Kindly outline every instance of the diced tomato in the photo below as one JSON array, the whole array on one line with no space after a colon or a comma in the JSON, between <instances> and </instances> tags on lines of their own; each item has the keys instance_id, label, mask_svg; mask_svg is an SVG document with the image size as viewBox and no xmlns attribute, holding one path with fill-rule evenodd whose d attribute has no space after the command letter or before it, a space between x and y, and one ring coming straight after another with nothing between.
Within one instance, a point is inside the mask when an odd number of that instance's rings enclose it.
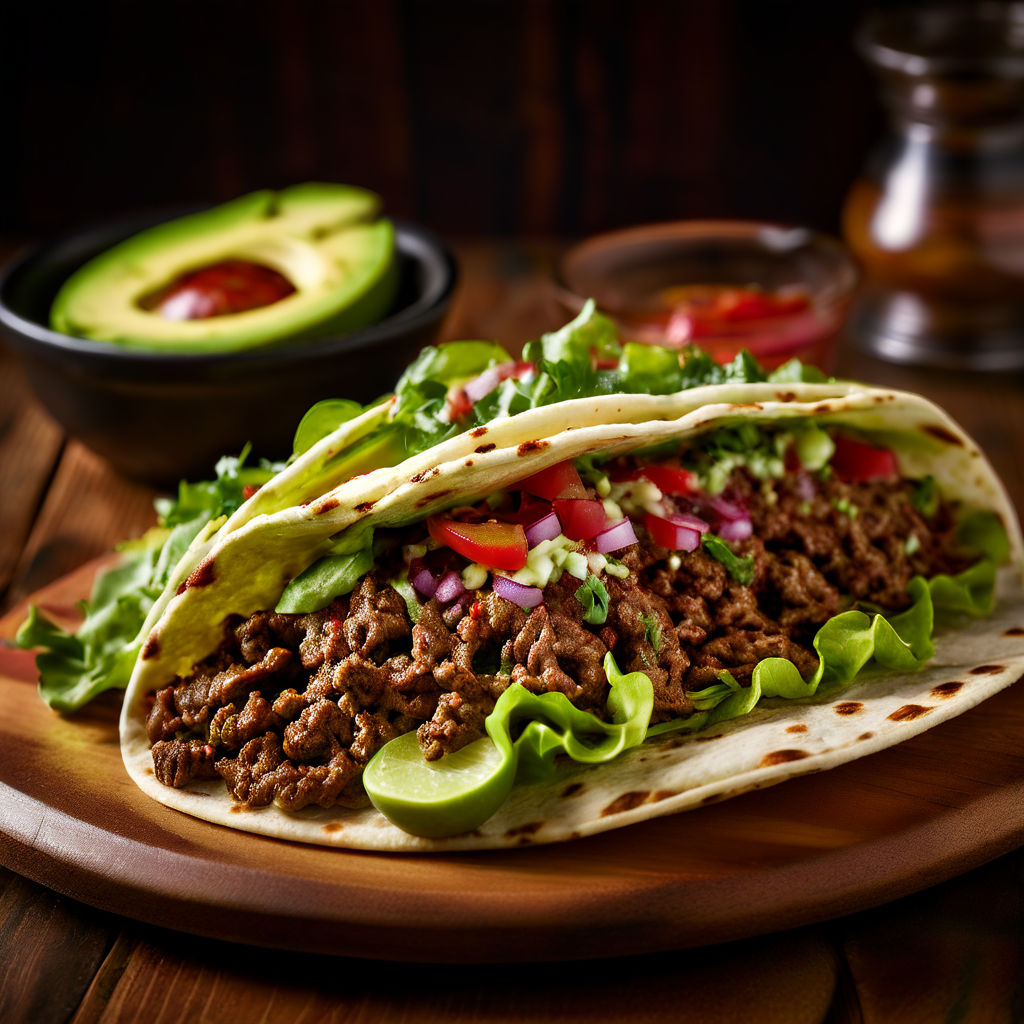
<instances>
[{"instance_id":1,"label":"diced tomato","mask_svg":"<svg viewBox=\"0 0 1024 1024\"><path fill-rule=\"evenodd\" d=\"M720 293L712 308L716 317L727 320L762 319L776 314L776 302L773 295L751 289L731 289Z\"/></svg>"},{"instance_id":2,"label":"diced tomato","mask_svg":"<svg viewBox=\"0 0 1024 1024\"><path fill-rule=\"evenodd\" d=\"M243 500L248 500L254 496L259 489L259 485L245 484L242 490Z\"/></svg>"},{"instance_id":3,"label":"diced tomato","mask_svg":"<svg viewBox=\"0 0 1024 1024\"><path fill-rule=\"evenodd\" d=\"M672 550L694 551L700 543L701 533L693 526L671 512L663 516L656 516L649 512L645 513L644 524L655 543Z\"/></svg>"},{"instance_id":4,"label":"diced tomato","mask_svg":"<svg viewBox=\"0 0 1024 1024\"><path fill-rule=\"evenodd\" d=\"M435 540L471 560L491 568L515 571L525 566L528 552L528 546L523 525L490 521L482 523L464 523L444 517L433 516L427 519L428 531Z\"/></svg>"},{"instance_id":5,"label":"diced tomato","mask_svg":"<svg viewBox=\"0 0 1024 1024\"><path fill-rule=\"evenodd\" d=\"M513 378L518 379L532 373L535 369L535 364L528 361L514 361L499 366L499 383L509 378Z\"/></svg>"},{"instance_id":6,"label":"diced tomato","mask_svg":"<svg viewBox=\"0 0 1024 1024\"><path fill-rule=\"evenodd\" d=\"M544 469L522 481L519 486L522 490L550 501L560 498L582 499L586 497L586 491L572 461L566 461Z\"/></svg>"},{"instance_id":7,"label":"diced tomato","mask_svg":"<svg viewBox=\"0 0 1024 1024\"><path fill-rule=\"evenodd\" d=\"M681 467L669 465L650 465L641 467L639 474L657 486L663 494L675 496L688 496L696 493L697 489L695 476Z\"/></svg>"},{"instance_id":8,"label":"diced tomato","mask_svg":"<svg viewBox=\"0 0 1024 1024\"><path fill-rule=\"evenodd\" d=\"M449 422L454 422L459 420L466 416L471 412L473 404L462 388L449 390L447 397L447 410Z\"/></svg>"},{"instance_id":9,"label":"diced tomato","mask_svg":"<svg viewBox=\"0 0 1024 1024\"><path fill-rule=\"evenodd\" d=\"M639 480L645 477L643 469L627 469L621 466L616 463L612 463L608 469L608 474L611 481L616 482L621 482Z\"/></svg>"},{"instance_id":10,"label":"diced tomato","mask_svg":"<svg viewBox=\"0 0 1024 1024\"><path fill-rule=\"evenodd\" d=\"M478 601L474 601L470 608L470 615L472 620L478 620L482 613L482 604Z\"/></svg>"},{"instance_id":11,"label":"diced tomato","mask_svg":"<svg viewBox=\"0 0 1024 1024\"><path fill-rule=\"evenodd\" d=\"M503 516L511 521L520 523L526 526L542 518L551 511L551 503L524 491L520 494L520 506L514 513L507 513Z\"/></svg>"},{"instance_id":12,"label":"diced tomato","mask_svg":"<svg viewBox=\"0 0 1024 1024\"><path fill-rule=\"evenodd\" d=\"M841 435L835 438L835 450L830 463L832 470L841 481L848 482L864 482L877 479L890 479L898 476L898 464L895 456L891 450L874 446L847 436Z\"/></svg>"},{"instance_id":13,"label":"diced tomato","mask_svg":"<svg viewBox=\"0 0 1024 1024\"><path fill-rule=\"evenodd\" d=\"M560 499L553 502L554 509L562 526L562 531L565 536L573 540L589 540L605 529L608 524L608 519L601 501L586 499Z\"/></svg>"}]
</instances>

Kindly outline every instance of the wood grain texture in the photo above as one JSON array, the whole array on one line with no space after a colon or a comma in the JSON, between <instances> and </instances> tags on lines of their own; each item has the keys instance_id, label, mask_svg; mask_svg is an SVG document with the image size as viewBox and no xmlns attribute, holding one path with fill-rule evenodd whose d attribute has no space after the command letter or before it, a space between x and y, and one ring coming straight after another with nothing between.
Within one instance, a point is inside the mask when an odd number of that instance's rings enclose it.
<instances>
[{"instance_id":1,"label":"wood grain texture","mask_svg":"<svg viewBox=\"0 0 1024 1024\"><path fill-rule=\"evenodd\" d=\"M0 607L9 584L16 571L17 562L59 458L63 441L63 432L32 399L26 379L10 353L0 346L0 429L0 467L3 471L0 489L0 536L5 540L0 546Z\"/></svg>"},{"instance_id":2,"label":"wood grain texture","mask_svg":"<svg viewBox=\"0 0 1024 1024\"><path fill-rule=\"evenodd\" d=\"M268 952L151 930L137 945L114 990L104 999L90 991L73 1024L121 1024L136 1020L139 1007L147 1007L147 1023L164 1024L184 1020L201 1024L227 1020L258 1020L266 1024L401 1021L405 1024L438 1024L469 1020L501 1024L540 1021L585 1021L589 1024L615 1024L622 1020L665 1023L694 1018L710 1024L747 1020L751 1006L764 1007L756 1019L764 1024L818 1024L827 1012L837 972L835 951L826 939L807 930L780 936L772 943L740 942L718 949L576 965L533 963L519 966L479 965L467 970L427 965L396 965Z\"/></svg>"},{"instance_id":3,"label":"wood grain texture","mask_svg":"<svg viewBox=\"0 0 1024 1024\"><path fill-rule=\"evenodd\" d=\"M445 974L443 969L282 953L202 939L111 917L0 868L0 1019L40 1022L75 1021L222 1021L244 1010L246 1019L272 1021L632 1020L647 1021L827 1020L832 1024L1024 1020L1024 922L1024 850L932 889L825 925L699 950L558 966L531 964L523 973L485 966ZM68 465L59 476L65 517L52 494L46 523L35 525L33 551L44 552L58 539L59 557L21 558L25 532L0 530L0 558L32 576L14 580L22 595L153 522L147 499L109 473ZM539 241L522 244L466 244L458 247L464 279L444 335L497 337L513 348L560 321L547 293L547 271L559 245ZM920 390L946 404L981 442L1004 477L1019 508L1024 507L1024 389L1019 378L976 378L903 370L850 354L843 365L862 379ZM766 855L772 836L746 846L742 830L722 830L727 865ZM8 430L32 433L20 417L46 416L22 395ZM904 796L876 782L866 790L888 805L895 822ZM12 377L0 372L0 408L12 409ZM42 465L26 462L45 489L52 467L37 448ZM5 477L19 450L0 441L0 466ZM98 963L97 922L113 944ZM85 727L107 731L115 708L107 703L100 722ZM854 831L860 827L857 793L849 809ZM19 522L28 525L34 516L15 502ZM962 757L948 767L954 773L971 771ZM580 872L590 877L590 855L580 857ZM70 486L84 480L113 493ZM814 821L792 827L814 833Z\"/></svg>"},{"instance_id":4,"label":"wood grain texture","mask_svg":"<svg viewBox=\"0 0 1024 1024\"><path fill-rule=\"evenodd\" d=\"M117 734L116 697L95 703L71 719L55 715L36 698L33 665L28 653L0 649L0 859L6 866L99 908L202 935L300 950L385 959L489 962L530 957L557 959L632 954L724 941L825 919L892 899L990 860L1024 841L1024 762L1018 738L1024 726L1024 689L1014 686L960 717L891 749L829 771L719 804L582 840L543 848L429 856L375 854L316 848L234 832L171 811L138 791L122 769ZM35 599L45 611L65 620L88 584L87 568L44 589ZM11 635L22 613L19 608L0 623L0 637Z\"/></svg>"},{"instance_id":5,"label":"wood grain texture","mask_svg":"<svg viewBox=\"0 0 1024 1024\"><path fill-rule=\"evenodd\" d=\"M846 923L840 947L852 976L860 980L858 1002L864 1024L952 1020L986 1022L1024 1020L1024 949L1019 938L1024 934L1024 902L1009 895L1020 892L1022 859L1019 855L1001 860L950 885L876 909ZM1005 893L1010 899L992 900L993 892Z\"/></svg>"},{"instance_id":6,"label":"wood grain texture","mask_svg":"<svg viewBox=\"0 0 1024 1024\"><path fill-rule=\"evenodd\" d=\"M120 477L103 460L76 441L70 441L67 446L19 557L7 598L7 605L17 601L46 582L71 571L90 559L109 552L118 541L138 536L155 523L152 488Z\"/></svg>"},{"instance_id":7,"label":"wood grain texture","mask_svg":"<svg viewBox=\"0 0 1024 1024\"><path fill-rule=\"evenodd\" d=\"M117 923L107 915L98 914L49 890L32 885L24 879L8 875L8 881L0 897L0 950L4 955L0 956L0 1019L6 1022L62 1020L69 1018L113 941Z\"/></svg>"}]
</instances>

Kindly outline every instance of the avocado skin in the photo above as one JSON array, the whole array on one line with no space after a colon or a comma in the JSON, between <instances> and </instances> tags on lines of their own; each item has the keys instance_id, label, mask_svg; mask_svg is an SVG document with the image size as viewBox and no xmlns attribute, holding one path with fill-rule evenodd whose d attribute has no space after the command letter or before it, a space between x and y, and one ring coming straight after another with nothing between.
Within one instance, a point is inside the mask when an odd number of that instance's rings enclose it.
<instances>
[{"instance_id":1,"label":"avocado skin","mask_svg":"<svg viewBox=\"0 0 1024 1024\"><path fill-rule=\"evenodd\" d=\"M365 189L326 183L307 183L276 192L264 190L244 195L214 208L157 225L110 248L74 272L61 287L51 309L51 326L62 333L131 348L174 353L231 352L348 332L379 321L389 312L396 294L398 278L393 225L379 216L380 198ZM294 282L296 293L276 303L241 313L190 321L170 321L142 307L141 300L161 290L184 273L229 258L247 259L271 266Z\"/></svg>"}]
</instances>

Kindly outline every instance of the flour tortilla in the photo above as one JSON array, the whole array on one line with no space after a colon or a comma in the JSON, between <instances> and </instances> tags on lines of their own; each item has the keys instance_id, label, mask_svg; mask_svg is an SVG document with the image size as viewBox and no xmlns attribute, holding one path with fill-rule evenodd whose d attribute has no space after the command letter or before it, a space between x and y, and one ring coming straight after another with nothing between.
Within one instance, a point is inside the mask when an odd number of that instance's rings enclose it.
<instances>
[{"instance_id":1,"label":"flour tortilla","mask_svg":"<svg viewBox=\"0 0 1024 1024\"><path fill-rule=\"evenodd\" d=\"M184 584L168 588L133 673L120 718L122 751L128 773L144 791L166 805L219 824L281 838L342 847L406 852L497 848L575 838L681 810L840 764L895 744L966 710L1024 675L1024 637L1010 631L1024 625L1024 550L1019 523L1001 482L972 440L942 411L919 396L852 384L720 384L666 396L620 395L576 400L528 412L464 433L400 465L345 482L307 503L253 516L207 539ZM683 440L740 420L779 422L810 417L820 424L841 424L871 433L896 451L904 476L934 475L944 497L959 503L964 512L989 509L1001 518L1010 540L1010 564L1001 571L997 611L987 620L965 620L936 640L937 655L921 672L858 677L841 698L864 703L856 716L837 714L835 693L810 702L770 701L747 716L715 727L714 743L672 735L645 743L609 764L595 767L562 764L556 782L517 787L498 813L475 832L445 840L420 839L397 829L375 810L309 809L293 814L273 806L237 813L222 782L200 783L178 791L156 781L145 725L146 697L186 673L218 647L227 615L247 616L275 605L287 582L361 524L400 526L452 505L470 503L555 463L600 451L619 454L675 438ZM932 695L937 685L970 679L941 701ZM807 727L797 743L785 727L798 721ZM982 664L1000 668L980 675L968 672ZM891 715L912 705L927 711Z\"/></svg>"}]
</instances>

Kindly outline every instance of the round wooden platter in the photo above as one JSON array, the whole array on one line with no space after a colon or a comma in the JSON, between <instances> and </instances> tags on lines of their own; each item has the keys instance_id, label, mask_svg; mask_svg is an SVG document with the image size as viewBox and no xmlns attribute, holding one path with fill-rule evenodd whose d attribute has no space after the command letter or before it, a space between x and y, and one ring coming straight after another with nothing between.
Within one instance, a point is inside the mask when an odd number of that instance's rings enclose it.
<instances>
[{"instance_id":1,"label":"round wooden platter","mask_svg":"<svg viewBox=\"0 0 1024 1024\"><path fill-rule=\"evenodd\" d=\"M708 944L802 925L877 905L971 869L1024 843L1024 686L1013 686L959 717L882 753L708 807L557 845L470 854L403 855L354 852L282 842L216 826L175 812L145 797L124 774L118 749L116 695L110 695L71 718L49 711L36 695L33 657L0 642L0 863L73 898L141 921L222 939L291 949L385 959L442 962L566 959L629 954ZM75 600L86 594L96 566L91 564L46 588L34 598L53 616L73 621ZM0 622L0 638L12 637L25 609L19 607Z\"/></svg>"}]
</instances>

